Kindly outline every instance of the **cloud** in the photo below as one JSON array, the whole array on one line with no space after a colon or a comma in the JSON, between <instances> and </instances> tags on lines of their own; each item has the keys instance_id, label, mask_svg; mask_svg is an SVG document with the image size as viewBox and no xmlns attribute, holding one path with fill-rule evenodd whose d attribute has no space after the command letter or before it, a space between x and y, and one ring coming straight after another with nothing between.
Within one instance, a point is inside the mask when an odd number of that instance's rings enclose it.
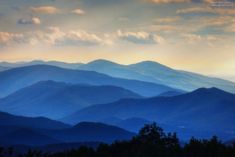
<instances>
[{"instance_id":1,"label":"cloud","mask_svg":"<svg viewBox=\"0 0 235 157\"><path fill-rule=\"evenodd\" d=\"M17 43L22 43L24 39L24 38L23 34L17 33L1 32L0 33L0 46L6 46Z\"/></svg>"},{"instance_id":2,"label":"cloud","mask_svg":"<svg viewBox=\"0 0 235 157\"><path fill-rule=\"evenodd\" d=\"M49 27L48 30L40 31L26 32L23 34L17 34L6 32L0 32L0 45L3 46L11 46L23 44L35 45L40 44L54 46L87 46L103 44L105 43L104 40L95 34L80 30L78 31L71 31L65 32L61 30L57 27Z\"/></svg>"},{"instance_id":3,"label":"cloud","mask_svg":"<svg viewBox=\"0 0 235 157\"><path fill-rule=\"evenodd\" d=\"M214 8L210 7L206 6L208 7L196 7L181 9L177 10L177 13L180 14L196 13L205 13L220 14L235 15L235 10L234 8L230 9L226 8L228 9L224 8Z\"/></svg>"},{"instance_id":4,"label":"cloud","mask_svg":"<svg viewBox=\"0 0 235 157\"><path fill-rule=\"evenodd\" d=\"M79 31L71 31L64 33L66 32L60 32L58 31L52 34L51 33L53 40L54 38L54 44L57 45L63 46L67 45L78 46L86 46L99 45L103 43L103 41L100 37L95 34L87 32L82 30L77 30Z\"/></svg>"},{"instance_id":5,"label":"cloud","mask_svg":"<svg viewBox=\"0 0 235 157\"><path fill-rule=\"evenodd\" d=\"M165 17L163 18L158 18L154 20L154 23L161 24L171 23L178 22L180 19L180 17Z\"/></svg>"},{"instance_id":6,"label":"cloud","mask_svg":"<svg viewBox=\"0 0 235 157\"><path fill-rule=\"evenodd\" d=\"M84 15L85 13L86 12L80 9L76 9L71 12L78 15Z\"/></svg>"},{"instance_id":7,"label":"cloud","mask_svg":"<svg viewBox=\"0 0 235 157\"><path fill-rule=\"evenodd\" d=\"M118 30L117 33L118 38L122 40L123 40L137 44L156 44L163 43L165 41L164 38L155 34L144 32L123 32L120 30Z\"/></svg>"},{"instance_id":8,"label":"cloud","mask_svg":"<svg viewBox=\"0 0 235 157\"><path fill-rule=\"evenodd\" d=\"M49 30L51 30L51 33L48 35L47 36L51 41L52 44L57 45L87 45L85 46L93 45L97 45L102 43L103 41L101 38L96 35L97 34L87 32L82 30L76 30L78 31L73 30L66 32L61 31L58 27L50 27Z\"/></svg>"},{"instance_id":9,"label":"cloud","mask_svg":"<svg viewBox=\"0 0 235 157\"><path fill-rule=\"evenodd\" d=\"M6 44L10 39L11 41L12 35L6 32L0 32L0 43L5 44Z\"/></svg>"},{"instance_id":10,"label":"cloud","mask_svg":"<svg viewBox=\"0 0 235 157\"><path fill-rule=\"evenodd\" d=\"M217 35L226 33L230 32L234 32L235 21L234 16L228 15L222 15L218 16L191 16L190 18L182 16L179 20L175 22L170 22L175 20L171 19L166 19L154 20L152 25L149 25L145 27L142 27L142 30L146 30L149 32L159 32L166 37L170 37L170 36L174 37L172 39L176 38L179 35L187 33L188 34L192 34L194 33L203 35L209 35L209 34L213 35ZM229 34L232 35L234 34Z\"/></svg>"},{"instance_id":11,"label":"cloud","mask_svg":"<svg viewBox=\"0 0 235 157\"><path fill-rule=\"evenodd\" d=\"M188 3L192 1L190 0L147 0L149 1L156 4L162 4L175 3Z\"/></svg>"},{"instance_id":12,"label":"cloud","mask_svg":"<svg viewBox=\"0 0 235 157\"><path fill-rule=\"evenodd\" d=\"M157 4L162 4L177 3L201 3L210 4L212 6L217 7L221 7L221 6L225 7L229 7L234 6L234 0L145 0L143 1L151 2Z\"/></svg>"},{"instance_id":13,"label":"cloud","mask_svg":"<svg viewBox=\"0 0 235 157\"><path fill-rule=\"evenodd\" d=\"M220 7L224 8L233 7L235 6L234 0L203 0L203 2L208 4L213 7L215 7L222 8Z\"/></svg>"},{"instance_id":14,"label":"cloud","mask_svg":"<svg viewBox=\"0 0 235 157\"><path fill-rule=\"evenodd\" d=\"M168 33L176 32L180 32L183 28L179 26L171 25L156 24L154 25L152 25L148 27L148 30L155 32Z\"/></svg>"},{"instance_id":15,"label":"cloud","mask_svg":"<svg viewBox=\"0 0 235 157\"><path fill-rule=\"evenodd\" d=\"M206 44L207 46L214 47L216 45L220 44L224 44L225 41L229 39L230 40L232 39L227 36L223 35L206 35L190 34L184 34L180 35L183 37L183 42L190 44Z\"/></svg>"},{"instance_id":16,"label":"cloud","mask_svg":"<svg viewBox=\"0 0 235 157\"><path fill-rule=\"evenodd\" d=\"M230 16L222 16L218 17L211 17L202 19L202 23L206 26L223 26L229 24L231 20L232 20Z\"/></svg>"},{"instance_id":17,"label":"cloud","mask_svg":"<svg viewBox=\"0 0 235 157\"><path fill-rule=\"evenodd\" d=\"M225 29L227 32L231 32L235 33L235 24L234 24L230 26L229 26Z\"/></svg>"},{"instance_id":18,"label":"cloud","mask_svg":"<svg viewBox=\"0 0 235 157\"><path fill-rule=\"evenodd\" d=\"M235 33L235 20L233 20L235 19L231 20L230 24L225 27L225 32L230 32Z\"/></svg>"},{"instance_id":19,"label":"cloud","mask_svg":"<svg viewBox=\"0 0 235 157\"><path fill-rule=\"evenodd\" d=\"M52 14L54 14L58 12L58 9L56 7L52 6L40 6L38 7L31 7L31 11L35 12L36 13Z\"/></svg>"},{"instance_id":20,"label":"cloud","mask_svg":"<svg viewBox=\"0 0 235 157\"><path fill-rule=\"evenodd\" d=\"M213 3L217 1L215 0L203 0L203 2L208 3Z\"/></svg>"},{"instance_id":21,"label":"cloud","mask_svg":"<svg viewBox=\"0 0 235 157\"><path fill-rule=\"evenodd\" d=\"M75 47L84 46L100 46L104 45L108 46L113 45L119 41L127 41L136 44L160 44L165 42L164 38L158 35L151 33L141 31L137 32L124 32L120 30L116 32L104 34L102 33L94 33L83 30L72 30L66 31L62 30L58 27L50 27L46 29L26 32L21 34L5 32L0 32L0 45L8 46L25 45L41 45L46 46L44 45L51 46L71 46Z\"/></svg>"},{"instance_id":22,"label":"cloud","mask_svg":"<svg viewBox=\"0 0 235 157\"><path fill-rule=\"evenodd\" d=\"M197 42L200 42L202 40L202 36L201 35L191 34L185 34L181 35L186 39L187 42L193 44Z\"/></svg>"},{"instance_id":23,"label":"cloud","mask_svg":"<svg viewBox=\"0 0 235 157\"><path fill-rule=\"evenodd\" d=\"M29 24L33 25L37 25L41 24L41 20L40 19L36 17L32 17L31 19L20 19L18 20L18 24L22 24L26 25Z\"/></svg>"}]
</instances>

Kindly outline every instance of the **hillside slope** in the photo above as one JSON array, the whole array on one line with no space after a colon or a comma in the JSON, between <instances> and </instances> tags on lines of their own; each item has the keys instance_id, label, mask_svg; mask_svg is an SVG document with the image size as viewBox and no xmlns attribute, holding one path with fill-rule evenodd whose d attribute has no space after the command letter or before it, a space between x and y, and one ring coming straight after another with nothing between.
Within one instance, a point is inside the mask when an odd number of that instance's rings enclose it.
<instances>
[{"instance_id":1,"label":"hillside slope","mask_svg":"<svg viewBox=\"0 0 235 157\"><path fill-rule=\"evenodd\" d=\"M0 111L8 112L13 114L25 116L36 117L41 116L50 118L55 119L61 118L74 112L75 111L93 104L100 103L108 103L116 101L123 98L140 98L141 96L123 88L112 86L105 85L101 86L95 86L80 84L75 85L66 83L51 81L42 81L20 90L0 100Z\"/></svg>"}]
</instances>

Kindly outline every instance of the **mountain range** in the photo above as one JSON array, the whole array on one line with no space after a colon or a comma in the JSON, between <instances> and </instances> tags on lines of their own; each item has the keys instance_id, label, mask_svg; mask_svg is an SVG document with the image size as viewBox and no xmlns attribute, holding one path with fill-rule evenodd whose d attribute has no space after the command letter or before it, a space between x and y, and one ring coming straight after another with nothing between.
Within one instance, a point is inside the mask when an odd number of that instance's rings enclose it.
<instances>
[{"instance_id":1,"label":"mountain range","mask_svg":"<svg viewBox=\"0 0 235 157\"><path fill-rule=\"evenodd\" d=\"M168 131L176 131L182 139L188 139L192 136L203 138L208 138L213 135L217 135L224 140L230 140L235 138L235 128L233 124L235 120L235 94L235 83L221 79L209 77L193 73L173 69L155 62L148 61L127 65L123 65L105 60L97 60L86 64L80 63L66 63L54 61L45 62L43 61L38 61L14 63L0 62L0 145L32 145L39 146L53 144L64 145L64 143L95 142L104 142L109 143L116 140L129 139L145 124L156 122L162 127Z\"/></svg>"},{"instance_id":2,"label":"mountain range","mask_svg":"<svg viewBox=\"0 0 235 157\"><path fill-rule=\"evenodd\" d=\"M10 69L9 68L1 66L0 67L0 72L3 71Z\"/></svg>"},{"instance_id":3,"label":"mountain range","mask_svg":"<svg viewBox=\"0 0 235 157\"><path fill-rule=\"evenodd\" d=\"M1 86L0 91L0 97L4 97L20 89L38 82L41 81L51 80L56 81L75 84L80 84L101 85L111 85L121 87L132 91L140 95L145 96L155 96L161 93L168 91L179 91L167 86L158 84L141 81L125 79L117 78L91 71L76 70L66 69L48 65L35 65L31 66L16 68L0 72L0 82Z\"/></svg>"},{"instance_id":4,"label":"mountain range","mask_svg":"<svg viewBox=\"0 0 235 157\"><path fill-rule=\"evenodd\" d=\"M62 121L73 124L82 121L101 121L110 117L121 119L126 119L134 117L142 118L151 121L155 121L160 123L167 124L174 126L178 126L183 128L187 128L199 130L221 132L228 133L231 137L235 137L235 127L232 125L235 120L235 95L221 90L216 88L201 88L189 93L171 97L158 97L139 99L124 99L111 103L94 105L80 110L69 116L64 118Z\"/></svg>"},{"instance_id":5,"label":"mountain range","mask_svg":"<svg viewBox=\"0 0 235 157\"><path fill-rule=\"evenodd\" d=\"M8 133L6 133L1 135L0 133L0 145L8 146L21 145L30 145L34 146L41 145L45 145L59 143L63 142L56 139L50 137L46 135L44 135L32 129L24 128L15 128L11 127L10 130L12 130ZM2 129L6 129L4 126Z\"/></svg>"},{"instance_id":6,"label":"mountain range","mask_svg":"<svg viewBox=\"0 0 235 157\"><path fill-rule=\"evenodd\" d=\"M57 66L58 67L72 69L76 69L81 65L83 65L83 63L68 63L57 61L47 61L37 60L33 60L35 61L23 62L17 62L13 63L5 62L0 62L0 66L5 67L9 68L8 69L12 68L21 67L27 66L38 65L42 64L47 65Z\"/></svg>"},{"instance_id":7,"label":"mountain range","mask_svg":"<svg viewBox=\"0 0 235 157\"><path fill-rule=\"evenodd\" d=\"M135 134L126 130L122 129L118 127L101 123L87 122L82 122L70 128L61 130L55 130L57 131L51 130L51 131L46 130L46 132L42 130L41 133L45 134L56 139L58 139L67 143L82 142L93 141L110 143L116 140L124 140L131 139Z\"/></svg>"},{"instance_id":8,"label":"mountain range","mask_svg":"<svg viewBox=\"0 0 235 157\"><path fill-rule=\"evenodd\" d=\"M180 95L185 93L187 92L179 91L169 91L162 93L157 96L167 97L170 97Z\"/></svg>"},{"instance_id":9,"label":"mountain range","mask_svg":"<svg viewBox=\"0 0 235 157\"><path fill-rule=\"evenodd\" d=\"M106 60L101 59L90 62L86 64L80 63L68 63L53 61L48 61L48 62L37 60L39 61L25 62L14 63L0 62L0 66L8 67L9 68L25 66L43 64L56 66L64 68L85 70L94 71L101 73L106 74L110 76L121 78L138 80L148 82L170 86L170 87L183 90L184 91L190 91L194 90L198 88L206 87L207 88L212 87L216 87L229 92L235 93L235 83L233 82L217 78L211 77L206 76L195 73L179 70L174 69L156 62L150 61L145 61L134 64L127 65L123 65L119 64Z\"/></svg>"},{"instance_id":10,"label":"mountain range","mask_svg":"<svg viewBox=\"0 0 235 157\"><path fill-rule=\"evenodd\" d=\"M26 116L35 117L41 116L46 117L53 119L58 119L70 114L75 111L93 104L102 103L109 103L124 98L141 98L141 96L135 93L120 87L105 85L99 86L95 86L83 84L78 84L76 85L67 83L51 81L42 81L37 83L30 86L24 88L4 98L0 99L0 111L8 112L13 114Z\"/></svg>"},{"instance_id":11,"label":"mountain range","mask_svg":"<svg viewBox=\"0 0 235 157\"><path fill-rule=\"evenodd\" d=\"M42 117L38 117L32 118L33 117L16 116L8 113L2 112L0 112L0 126L2 126L6 127L6 126L10 127L14 126L18 126L26 128L46 129L65 129L71 127L70 125L62 123L62 122L51 120L47 118ZM2 128L0 132L2 132L3 129Z\"/></svg>"},{"instance_id":12,"label":"mountain range","mask_svg":"<svg viewBox=\"0 0 235 157\"><path fill-rule=\"evenodd\" d=\"M105 60L96 60L89 63L85 64L79 66L79 69L95 71L97 72L106 74L115 77L140 80L150 82L166 85L175 88L187 91L191 91L203 87L215 87L231 92L235 93L235 83L230 81L225 80L206 76L190 72L180 70L176 70L156 62L150 61L145 61L134 64L127 65L123 65L112 62Z\"/></svg>"},{"instance_id":13,"label":"mountain range","mask_svg":"<svg viewBox=\"0 0 235 157\"><path fill-rule=\"evenodd\" d=\"M0 112L0 145L26 145L33 146L53 144L69 143L88 142L86 141L95 142L104 142L108 143L112 142L116 140L121 140L130 139L135 134L115 126L108 125L100 123L84 122L74 125L76 126L72 126L56 121L41 117L33 118L29 117L17 116L2 112Z\"/></svg>"},{"instance_id":14,"label":"mountain range","mask_svg":"<svg viewBox=\"0 0 235 157\"><path fill-rule=\"evenodd\" d=\"M116 140L127 140L132 138L135 134L115 126L99 123L86 122L82 122L72 127L63 129L40 129L28 127L16 126L0 126L1 131L0 132L0 145L5 145L12 146L17 145L36 146L40 146L52 144L74 143L87 142L101 142L110 143Z\"/></svg>"}]
</instances>

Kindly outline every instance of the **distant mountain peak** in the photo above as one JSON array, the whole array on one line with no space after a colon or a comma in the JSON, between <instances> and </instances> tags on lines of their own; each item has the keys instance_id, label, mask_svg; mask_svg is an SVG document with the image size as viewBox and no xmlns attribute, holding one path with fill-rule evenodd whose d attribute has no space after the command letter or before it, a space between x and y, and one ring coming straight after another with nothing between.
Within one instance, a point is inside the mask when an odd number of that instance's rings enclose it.
<instances>
[{"instance_id":1,"label":"distant mountain peak","mask_svg":"<svg viewBox=\"0 0 235 157\"><path fill-rule=\"evenodd\" d=\"M215 87L210 87L212 88L200 88L191 92L192 93L187 93L190 94L198 95L207 96L209 95L214 96L218 96L216 95L220 96L231 95L235 95L231 93L230 93Z\"/></svg>"},{"instance_id":2,"label":"distant mountain peak","mask_svg":"<svg viewBox=\"0 0 235 157\"><path fill-rule=\"evenodd\" d=\"M151 61L147 60L148 61L142 61L135 64L149 65L159 65L164 66L164 65L159 63L155 61Z\"/></svg>"},{"instance_id":3,"label":"distant mountain peak","mask_svg":"<svg viewBox=\"0 0 235 157\"><path fill-rule=\"evenodd\" d=\"M147 61L142 61L136 64L156 64L163 65L155 61L145 60Z\"/></svg>"},{"instance_id":4,"label":"distant mountain peak","mask_svg":"<svg viewBox=\"0 0 235 157\"><path fill-rule=\"evenodd\" d=\"M107 125L102 123L96 122L81 122L77 124L73 127L75 128L82 127L95 126L109 126Z\"/></svg>"},{"instance_id":5,"label":"distant mountain peak","mask_svg":"<svg viewBox=\"0 0 235 157\"><path fill-rule=\"evenodd\" d=\"M28 63L38 63L36 62L43 63L47 61L39 60L33 60Z\"/></svg>"},{"instance_id":6,"label":"distant mountain peak","mask_svg":"<svg viewBox=\"0 0 235 157\"><path fill-rule=\"evenodd\" d=\"M44 67L42 68L49 67L60 68L52 65L42 64L33 64L35 65L30 65L22 67L17 67L13 69L18 69L23 68L21 69L26 68L39 67Z\"/></svg>"},{"instance_id":7,"label":"distant mountain peak","mask_svg":"<svg viewBox=\"0 0 235 157\"><path fill-rule=\"evenodd\" d=\"M143 68L152 68L150 69L155 68L156 68L156 67L160 69L169 70L173 70L173 69L160 63L153 61L144 61L137 63L129 65L131 66L137 66Z\"/></svg>"},{"instance_id":8,"label":"distant mountain peak","mask_svg":"<svg viewBox=\"0 0 235 157\"><path fill-rule=\"evenodd\" d=\"M61 122L53 120L43 117L27 117L14 115L6 112L0 112L0 126L17 126L35 128L40 128L57 129L66 128L71 127L67 124L65 124Z\"/></svg>"},{"instance_id":9,"label":"distant mountain peak","mask_svg":"<svg viewBox=\"0 0 235 157\"><path fill-rule=\"evenodd\" d=\"M224 92L224 93L226 92L220 89L215 87L210 87L212 88L200 88L194 91L195 92Z\"/></svg>"},{"instance_id":10,"label":"distant mountain peak","mask_svg":"<svg viewBox=\"0 0 235 157\"><path fill-rule=\"evenodd\" d=\"M73 85L68 83L62 82L51 80L46 80L44 81L40 81L30 86L27 87L36 86L42 86L40 85L47 86L55 86L62 85L60 86Z\"/></svg>"},{"instance_id":11,"label":"distant mountain peak","mask_svg":"<svg viewBox=\"0 0 235 157\"><path fill-rule=\"evenodd\" d=\"M108 60L102 59L97 59L99 60L95 60L88 63L86 63L90 65L95 64L103 64L107 65L108 63L110 65L119 64Z\"/></svg>"},{"instance_id":12,"label":"distant mountain peak","mask_svg":"<svg viewBox=\"0 0 235 157\"><path fill-rule=\"evenodd\" d=\"M99 122L81 122L75 125L74 126L73 128L77 129L82 128L82 129L86 128L92 130L96 131L94 130L98 129L109 129L109 131L112 131L113 129L116 130L116 129L124 131L125 130L116 126L103 123Z\"/></svg>"}]
</instances>

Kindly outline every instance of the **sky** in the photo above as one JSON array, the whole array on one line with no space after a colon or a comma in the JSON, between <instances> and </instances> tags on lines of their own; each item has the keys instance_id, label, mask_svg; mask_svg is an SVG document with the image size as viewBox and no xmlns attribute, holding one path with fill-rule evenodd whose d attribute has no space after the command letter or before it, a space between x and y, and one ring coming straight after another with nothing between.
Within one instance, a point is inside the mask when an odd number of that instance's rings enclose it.
<instances>
[{"instance_id":1,"label":"sky","mask_svg":"<svg viewBox=\"0 0 235 157\"><path fill-rule=\"evenodd\" d=\"M123 64L127 64L134 63L146 60L156 61L176 69L186 70L213 76L221 77L235 81L235 0L137 0L0 0L0 61L16 62L20 61L43 60L55 60L67 62L87 62L98 59L106 59Z\"/></svg>"}]
</instances>

